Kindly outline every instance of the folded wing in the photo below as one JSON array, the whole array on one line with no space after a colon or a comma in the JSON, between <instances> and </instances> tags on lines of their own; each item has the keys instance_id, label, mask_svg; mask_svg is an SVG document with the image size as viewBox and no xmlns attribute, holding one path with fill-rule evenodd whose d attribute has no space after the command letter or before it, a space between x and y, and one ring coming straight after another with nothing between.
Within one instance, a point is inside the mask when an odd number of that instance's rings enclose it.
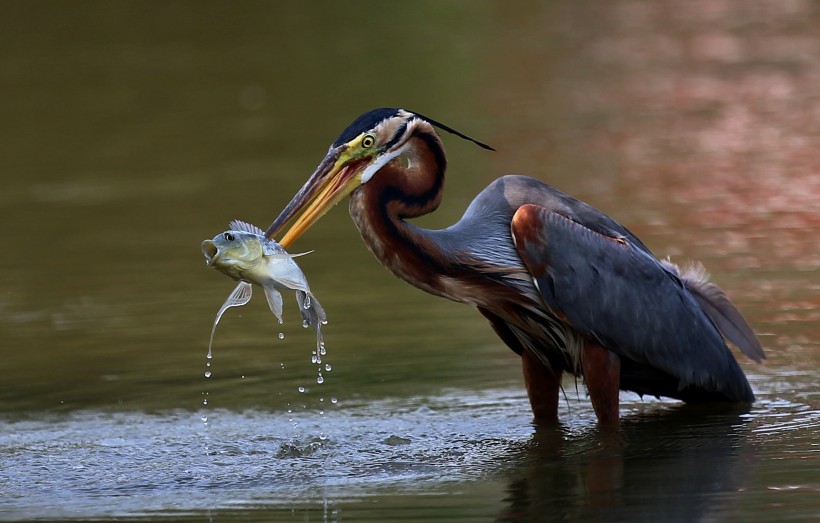
<instances>
[{"instance_id":1,"label":"folded wing","mask_svg":"<svg viewBox=\"0 0 820 523\"><path fill-rule=\"evenodd\" d=\"M562 215L536 205L523 205L516 213L511 228L516 247L548 307L574 328L620 356L622 361L621 388L644 394L675 397L688 401L718 401L753 402L754 396L746 378L717 328L728 330L730 339L745 339L752 330L736 329L737 319L724 304L716 308L727 320L714 321L715 311L707 310L716 300L714 292L710 287L688 285L643 248L634 245L628 238L609 236L593 231Z\"/></svg>"}]
</instances>

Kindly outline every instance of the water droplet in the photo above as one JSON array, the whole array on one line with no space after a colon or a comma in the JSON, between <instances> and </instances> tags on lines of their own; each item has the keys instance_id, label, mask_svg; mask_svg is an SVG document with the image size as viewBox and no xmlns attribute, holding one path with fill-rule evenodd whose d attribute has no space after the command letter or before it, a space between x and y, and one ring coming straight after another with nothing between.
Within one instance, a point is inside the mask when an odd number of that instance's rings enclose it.
<instances>
[{"instance_id":1,"label":"water droplet","mask_svg":"<svg viewBox=\"0 0 820 523\"><path fill-rule=\"evenodd\" d=\"M325 364L325 370L328 372L330 372L332 369L331 365L328 363L329 364Z\"/></svg>"},{"instance_id":2,"label":"water droplet","mask_svg":"<svg viewBox=\"0 0 820 523\"><path fill-rule=\"evenodd\" d=\"M298 390L300 393L304 393L305 392L305 388L302 386L300 386L299 385Z\"/></svg>"},{"instance_id":3,"label":"water droplet","mask_svg":"<svg viewBox=\"0 0 820 523\"><path fill-rule=\"evenodd\" d=\"M245 376L243 375L241 375L241 379L245 379Z\"/></svg>"},{"instance_id":4,"label":"water droplet","mask_svg":"<svg viewBox=\"0 0 820 523\"><path fill-rule=\"evenodd\" d=\"M324 379L322 375L320 373L317 377L317 380L316 380L318 384L322 384L324 381Z\"/></svg>"},{"instance_id":5,"label":"water droplet","mask_svg":"<svg viewBox=\"0 0 820 523\"><path fill-rule=\"evenodd\" d=\"M206 366L209 367L211 366L211 362L209 361L210 362L206 362Z\"/></svg>"},{"instance_id":6,"label":"water droplet","mask_svg":"<svg viewBox=\"0 0 820 523\"><path fill-rule=\"evenodd\" d=\"M204 400L203 398L203 405L207 405L208 403L208 401L206 397Z\"/></svg>"},{"instance_id":7,"label":"water droplet","mask_svg":"<svg viewBox=\"0 0 820 523\"><path fill-rule=\"evenodd\" d=\"M278 335L278 337L281 341L282 340L286 337L285 336L284 332L280 332Z\"/></svg>"},{"instance_id":8,"label":"water droplet","mask_svg":"<svg viewBox=\"0 0 820 523\"><path fill-rule=\"evenodd\" d=\"M212 357L213 357L211 352L210 351L207 355L207 359L212 359Z\"/></svg>"},{"instance_id":9,"label":"water droplet","mask_svg":"<svg viewBox=\"0 0 820 523\"><path fill-rule=\"evenodd\" d=\"M310 324L308 320L306 318L302 323L302 327L306 329L307 328L311 325Z\"/></svg>"},{"instance_id":10,"label":"water droplet","mask_svg":"<svg viewBox=\"0 0 820 523\"><path fill-rule=\"evenodd\" d=\"M324 398L322 397L320 397L319 401L322 402L324 402Z\"/></svg>"},{"instance_id":11,"label":"water droplet","mask_svg":"<svg viewBox=\"0 0 820 523\"><path fill-rule=\"evenodd\" d=\"M338 399L335 397L331 397L331 402L332 404L336 404L338 403Z\"/></svg>"},{"instance_id":12,"label":"water droplet","mask_svg":"<svg viewBox=\"0 0 820 523\"><path fill-rule=\"evenodd\" d=\"M326 355L326 349L323 344L319 349L319 353L322 355Z\"/></svg>"},{"instance_id":13,"label":"water droplet","mask_svg":"<svg viewBox=\"0 0 820 523\"><path fill-rule=\"evenodd\" d=\"M322 325L326 325L328 324L328 320L326 319L322 319L321 322Z\"/></svg>"},{"instance_id":14,"label":"water droplet","mask_svg":"<svg viewBox=\"0 0 820 523\"><path fill-rule=\"evenodd\" d=\"M285 369L285 364L280 362L280 365L281 369Z\"/></svg>"},{"instance_id":15,"label":"water droplet","mask_svg":"<svg viewBox=\"0 0 820 523\"><path fill-rule=\"evenodd\" d=\"M206 378L210 378L212 374L210 371L206 371L204 374L204 375Z\"/></svg>"}]
</instances>

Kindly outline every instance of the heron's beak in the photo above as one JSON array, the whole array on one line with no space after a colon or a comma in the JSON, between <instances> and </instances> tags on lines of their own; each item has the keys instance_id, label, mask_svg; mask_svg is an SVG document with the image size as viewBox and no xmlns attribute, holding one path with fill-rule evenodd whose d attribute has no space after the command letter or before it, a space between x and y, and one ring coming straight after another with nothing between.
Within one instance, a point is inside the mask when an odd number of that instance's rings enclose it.
<instances>
[{"instance_id":1,"label":"heron's beak","mask_svg":"<svg viewBox=\"0 0 820 523\"><path fill-rule=\"evenodd\" d=\"M287 205L266 232L266 236L271 240L289 222L301 212L292 225L279 242L286 249L328 211L332 207L361 184L361 172L373 159L369 157L355 159L346 154L348 146L344 144L332 149L320 164L316 170Z\"/></svg>"}]
</instances>

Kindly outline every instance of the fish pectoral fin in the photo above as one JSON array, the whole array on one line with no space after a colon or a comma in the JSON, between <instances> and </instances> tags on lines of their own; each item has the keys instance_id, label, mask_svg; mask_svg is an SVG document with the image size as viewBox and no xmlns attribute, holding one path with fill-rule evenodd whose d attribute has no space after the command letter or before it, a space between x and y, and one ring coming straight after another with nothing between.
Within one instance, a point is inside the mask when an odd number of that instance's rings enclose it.
<instances>
[{"instance_id":1,"label":"fish pectoral fin","mask_svg":"<svg viewBox=\"0 0 820 523\"><path fill-rule=\"evenodd\" d=\"M242 281L240 281L217 312L210 337L208 352L208 356L211 357L211 349L216 327L225 311L231 307L246 305L250 301L252 294L252 284Z\"/></svg>"},{"instance_id":2,"label":"fish pectoral fin","mask_svg":"<svg viewBox=\"0 0 820 523\"><path fill-rule=\"evenodd\" d=\"M218 313L218 317L228 308L236 306L242 306L246 304L250 301L252 294L252 284L241 280L229 296Z\"/></svg>"},{"instance_id":3,"label":"fish pectoral fin","mask_svg":"<svg viewBox=\"0 0 820 523\"><path fill-rule=\"evenodd\" d=\"M283 299L280 293L273 287L269 286L264 288L267 301L272 312L281 325L283 322L282 316L283 304Z\"/></svg>"}]
</instances>

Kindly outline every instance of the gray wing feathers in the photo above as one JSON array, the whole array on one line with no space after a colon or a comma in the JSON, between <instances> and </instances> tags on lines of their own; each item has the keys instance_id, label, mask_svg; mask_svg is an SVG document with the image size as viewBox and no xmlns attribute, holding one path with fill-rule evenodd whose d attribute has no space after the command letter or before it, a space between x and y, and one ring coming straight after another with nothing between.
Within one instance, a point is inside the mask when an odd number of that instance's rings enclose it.
<instances>
[{"instance_id":1,"label":"gray wing feathers","mask_svg":"<svg viewBox=\"0 0 820 523\"><path fill-rule=\"evenodd\" d=\"M597 340L621 357L659 369L678 379L678 389L693 387L720 394L733 401L753 401L753 394L745 376L718 332L697 301L678 277L667 270L651 255L624 238L612 238L591 230L559 214L538 207L537 220L529 219L530 235L516 235L515 225L513 230L519 252L532 274L546 303L578 331ZM537 227L537 238L533 241L532 226Z\"/></svg>"}]
</instances>

